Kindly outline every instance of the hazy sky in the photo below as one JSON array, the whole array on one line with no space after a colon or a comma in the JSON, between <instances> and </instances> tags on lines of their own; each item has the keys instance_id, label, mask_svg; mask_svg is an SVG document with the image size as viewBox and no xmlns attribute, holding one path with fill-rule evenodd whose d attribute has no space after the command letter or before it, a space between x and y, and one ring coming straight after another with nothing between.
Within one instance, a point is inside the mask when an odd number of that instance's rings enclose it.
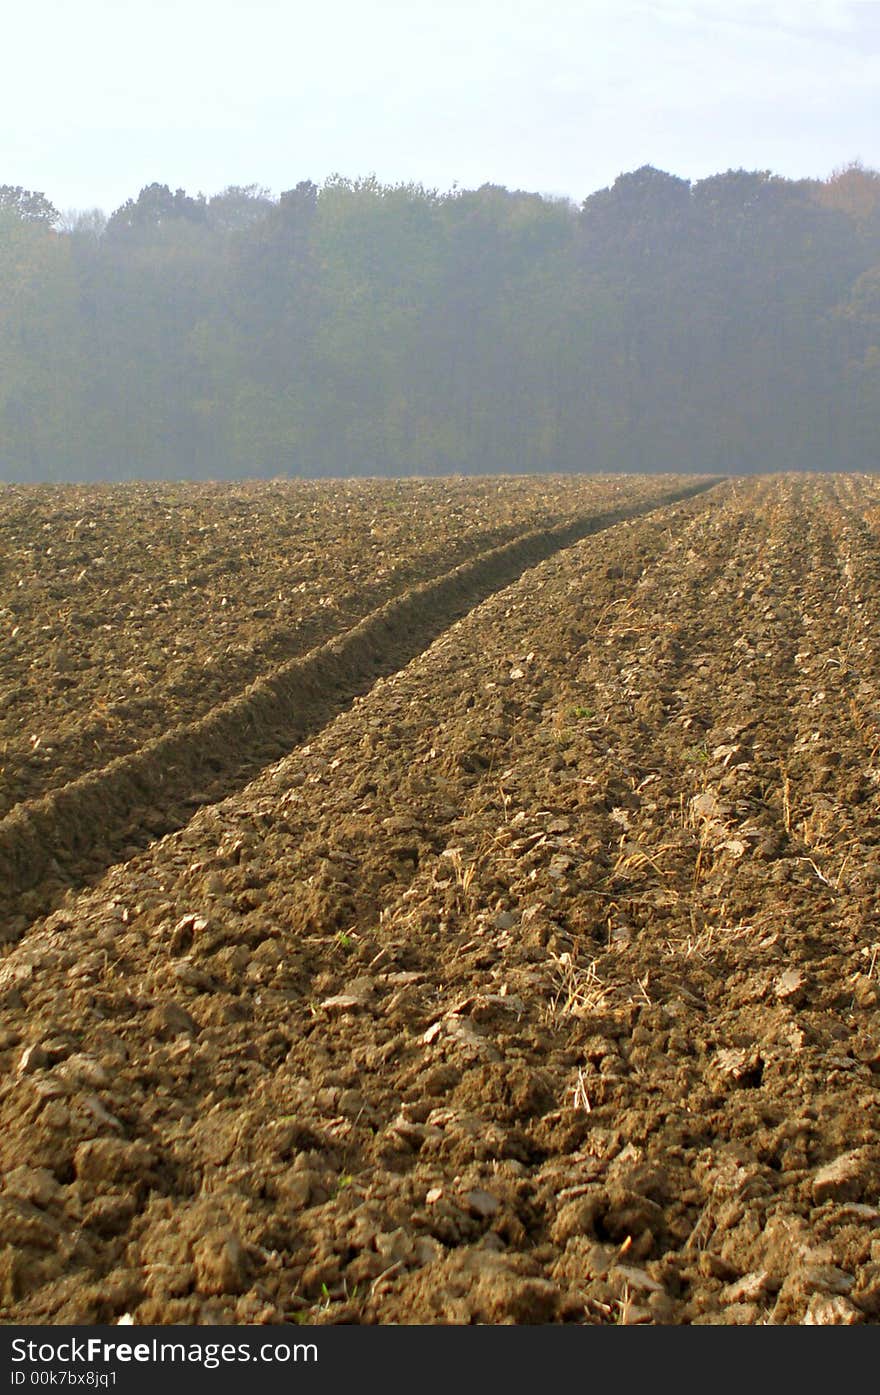
<instances>
[{"instance_id":1,"label":"hazy sky","mask_svg":"<svg viewBox=\"0 0 880 1395\"><path fill-rule=\"evenodd\" d=\"M45 191L61 209L101 206L108 212L152 180L210 194L229 184L258 182L277 193L302 179L374 173L383 181L415 180L442 189L492 182L580 199L645 162L691 179L734 167L769 169L788 176L821 176L854 159L880 167L880 0L420 0L33 0L7 5L3 19L4 68L0 99L0 181Z\"/></svg>"}]
</instances>

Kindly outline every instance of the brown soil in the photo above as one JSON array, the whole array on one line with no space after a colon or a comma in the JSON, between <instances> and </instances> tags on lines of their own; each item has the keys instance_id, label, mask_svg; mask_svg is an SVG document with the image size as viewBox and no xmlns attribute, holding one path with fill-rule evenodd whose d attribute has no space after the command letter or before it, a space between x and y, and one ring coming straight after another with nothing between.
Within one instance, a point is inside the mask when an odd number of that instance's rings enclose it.
<instances>
[{"instance_id":1,"label":"brown soil","mask_svg":"<svg viewBox=\"0 0 880 1395\"><path fill-rule=\"evenodd\" d=\"M33 917L52 908L64 887L82 885L111 865L185 823L196 806L217 801L242 785L263 766L320 727L381 675L393 672L420 651L459 616L541 559L621 518L647 512L661 501L700 493L710 482L670 485L646 481L598 483L593 490L594 508L562 524L525 531L424 582L400 589L395 596L332 639L277 666L194 721L170 721L162 734L150 737L148 723L137 749L66 781L64 760L51 768L56 787L42 797L18 803L0 824L0 943L17 939ZM66 746L67 774L96 757L75 720ZM173 711L177 718L204 704L205 694L196 686L184 689L182 706ZM586 500L584 483L573 487L571 502ZM134 742L140 728L134 722L127 730L127 742ZM430 576L437 569L428 552L424 566ZM361 611L367 605L368 591L357 597ZM301 649L299 631L290 640Z\"/></svg>"},{"instance_id":2,"label":"brown soil","mask_svg":"<svg viewBox=\"0 0 880 1395\"><path fill-rule=\"evenodd\" d=\"M862 1323L880 1315L878 1076L880 1069L880 668L880 489L867 478L781 478L728 483L560 550L476 608L254 782L34 923L0 963L0 1236L0 1297L6 1322L279 1322Z\"/></svg>"},{"instance_id":3,"label":"brown soil","mask_svg":"<svg viewBox=\"0 0 880 1395\"><path fill-rule=\"evenodd\" d=\"M671 480L556 478L249 482L245 484L134 484L118 486L4 486L0 496L0 814L137 748L174 725L194 721L272 669L339 633L390 598L526 531L557 526L589 513L662 496Z\"/></svg>"}]
</instances>

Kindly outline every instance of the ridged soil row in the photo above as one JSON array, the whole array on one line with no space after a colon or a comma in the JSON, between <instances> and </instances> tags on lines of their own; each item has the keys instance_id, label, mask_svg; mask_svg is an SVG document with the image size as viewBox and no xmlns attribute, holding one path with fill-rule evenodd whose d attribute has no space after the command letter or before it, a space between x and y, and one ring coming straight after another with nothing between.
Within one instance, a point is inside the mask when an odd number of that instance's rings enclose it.
<instances>
[{"instance_id":1,"label":"ridged soil row","mask_svg":"<svg viewBox=\"0 0 880 1395\"><path fill-rule=\"evenodd\" d=\"M16 604L0 609L0 816L140 748L175 724L193 723L270 671L343 633L407 588L436 579L454 567L540 528L559 527L591 512L644 503L683 483L681 477L596 478L409 481L401 491L390 482L361 482L376 511L342 485L324 487L322 509L306 481L279 489L275 509L267 507L272 494L181 487L159 534L154 504L137 512L137 493L123 486L105 491L92 534L86 503L72 487L60 491L54 510L38 492L26 517L11 505L0 516L0 588L10 581ZM248 509L230 534L236 503ZM80 524L90 539L79 549Z\"/></svg>"},{"instance_id":2,"label":"ridged soil row","mask_svg":"<svg viewBox=\"0 0 880 1395\"><path fill-rule=\"evenodd\" d=\"M588 515L570 524L530 532L456 567L436 580L415 586L377 609L344 634L279 667L193 723L175 727L166 734L39 799L17 806L0 824L0 940L13 941L69 887L79 885L124 856L134 855L147 836L160 836L183 824L195 805L225 797L264 764L319 729L379 677L391 673L414 657L458 618L531 567L574 543L627 519L640 517L711 488L716 480L702 480L686 488L664 493L647 504Z\"/></svg>"},{"instance_id":3,"label":"ridged soil row","mask_svg":"<svg viewBox=\"0 0 880 1395\"><path fill-rule=\"evenodd\" d=\"M97 1323L318 1322L856 1323L880 1318L880 1266L876 1257L880 1013L876 804L846 698L852 679L824 688L848 625L821 515L826 487L784 479L736 484L560 553L478 608L290 756L37 926L0 966L0 1231L0 1321Z\"/></svg>"},{"instance_id":4,"label":"ridged soil row","mask_svg":"<svg viewBox=\"0 0 880 1395\"><path fill-rule=\"evenodd\" d=\"M570 1023L556 972L603 927L580 922L582 893L607 877L605 821L624 795L605 749L579 745L582 694L570 683L605 623L670 550L683 570L679 537L717 510L706 496L622 526L552 557L485 603L235 798L201 811L186 828L110 874L12 947L0 969L0 1167L12 1176L0 1205L0 1320L49 1321L279 1321L311 1314L316 1293L340 1312L339 1292L357 1294L367 1321L462 1321L452 1289L478 1290L472 1320L536 1320L583 1315L583 1299L544 1275L558 1254L547 1228L600 1158L573 1157L589 1123L570 1104L582 1037L593 1040L601 1022ZM208 1270L226 1243L233 1263L215 1275ZM32 1195L46 1200L45 1220L34 1217Z\"/></svg>"}]
</instances>

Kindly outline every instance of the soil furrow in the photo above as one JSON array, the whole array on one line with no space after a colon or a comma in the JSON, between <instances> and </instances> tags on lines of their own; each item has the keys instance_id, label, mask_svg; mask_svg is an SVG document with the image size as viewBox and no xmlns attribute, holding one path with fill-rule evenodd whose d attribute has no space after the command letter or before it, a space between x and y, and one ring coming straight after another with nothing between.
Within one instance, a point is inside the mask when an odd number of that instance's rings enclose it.
<instances>
[{"instance_id":1,"label":"soil furrow","mask_svg":"<svg viewBox=\"0 0 880 1395\"><path fill-rule=\"evenodd\" d=\"M175 724L193 722L274 667L345 631L393 597L529 530L558 526L586 513L656 497L676 480L571 479L514 479L422 481L253 482L237 486L120 486L114 489L61 486L23 490L28 506L15 508L16 490L0 491L0 813L129 753Z\"/></svg>"},{"instance_id":2,"label":"soil furrow","mask_svg":"<svg viewBox=\"0 0 880 1395\"><path fill-rule=\"evenodd\" d=\"M215 1322L847 1324L880 1320L877 1133L880 1126L880 831L861 729L847 698L857 691L866 711L880 694L840 590L844 508L826 481L781 478L726 486L563 549L488 598L277 765L38 922L0 964L0 1193L2 1319L20 1322ZM853 567L871 565L870 544L853 533ZM834 665L848 645L859 664Z\"/></svg>"},{"instance_id":3,"label":"soil furrow","mask_svg":"<svg viewBox=\"0 0 880 1395\"><path fill-rule=\"evenodd\" d=\"M649 504L597 513L558 527L527 533L385 603L347 632L301 658L287 662L193 724L183 725L36 801L18 805L0 824L0 934L10 941L23 933L30 919L46 911L65 890L101 873L110 863L138 852L139 846L182 825L195 806L225 797L266 763L315 732L380 676L401 667L461 615L543 558L617 522L706 491L713 483L703 481L652 499Z\"/></svg>"},{"instance_id":4,"label":"soil furrow","mask_svg":"<svg viewBox=\"0 0 880 1395\"><path fill-rule=\"evenodd\" d=\"M557 1085L529 1065L530 1052L570 1051L566 1019L546 1022L540 991L532 1006L511 998L518 1066L499 1072L484 1108L495 1110L495 1090L513 1089L507 1130L471 1118L496 1048L478 1042L455 984L484 983L499 955L492 940L512 938L492 922L507 904L503 882L491 892L493 838L484 837L487 816L511 842L535 845L527 792L504 766L534 758L534 722L540 713L539 756L550 757L536 793L540 844L517 873L535 881L520 962L525 972L554 935L552 861L561 837L549 829L554 808L593 808L593 795L558 758L555 678L566 653L590 643L595 622L666 546L678 522L707 506L701 499L611 530L600 552L589 544L577 549L580 575L570 580L569 552L561 553L472 613L404 671L386 680L316 739L252 786L245 808L234 800L199 813L187 829L157 846L55 915L8 955L3 985L12 1017L62 1025L60 991L90 994L89 1024L76 1040L89 1054L93 1015L134 1064L138 1082L100 1096L124 1137L159 1144L154 1203L135 1182L133 1208L105 1197L98 1206L108 1225L126 1244L158 1246L153 1291L164 1292L163 1227L154 1208L173 1195L184 1208L182 1236L196 1210L215 1210L242 1164L220 1141L228 1125L238 1135L252 1090L270 1087L272 1117L293 1125L311 1162L285 1201L276 1194L276 1168L265 1175L278 1217L259 1244L289 1249L302 1201L314 1203L308 1223L331 1222L310 1264L299 1261L285 1278L288 1314L322 1287L336 1289L334 1197L346 1202L360 1195L345 1179L397 1174L404 1209L415 1179L406 1180L424 1106L447 1104L450 1085L463 1082L436 1162L468 1164L473 1139L479 1138L478 1156L541 1158L566 1119L544 1121L532 1141L522 1129L553 1102ZM49 1268L23 1269L9 1281L33 1314L110 1311L132 1291L116 1272L121 1251L114 1239L70 1254L71 1286L55 1286ZM32 1115L29 1082L22 1075L0 1099L28 1127L30 1163L65 1178L81 1138L76 1097L59 1136L60 1110ZM345 1024L363 984L335 1007L328 1000L358 978L376 979L383 1002L375 1033L356 1034L342 1058L320 1047L330 1021ZM177 971L213 984L197 1051L183 1059L177 1027L187 1021L168 1006L184 985ZM442 1253L440 1236L480 1239L487 1222L444 1205L423 1232L426 1248ZM196 1117L208 1120L205 1144L219 1171L175 1135ZM161 1067L166 1057L187 1074L186 1107ZM318 1125L309 1096L320 1090L335 1122ZM457 1041L469 1066L463 1076L442 1063ZM519 651L534 633L534 608L544 628L538 656ZM391 1065L412 1078L388 1091L380 1078ZM436 1048L419 1044L438 1016L444 1022ZM371 1282L390 1265L368 1259L360 1266ZM361 1077L371 1099L342 1097ZM19 1130L3 1157L23 1156ZM266 873L267 854L282 874L276 885ZM281 960L275 956L277 930L288 938ZM145 1051L139 1043L143 1029L159 1035ZM87 1229L103 1223L89 1200ZM425 915L417 904L424 894L438 903ZM528 1187L516 1212L533 1210ZM449 985L431 981L442 964Z\"/></svg>"}]
</instances>

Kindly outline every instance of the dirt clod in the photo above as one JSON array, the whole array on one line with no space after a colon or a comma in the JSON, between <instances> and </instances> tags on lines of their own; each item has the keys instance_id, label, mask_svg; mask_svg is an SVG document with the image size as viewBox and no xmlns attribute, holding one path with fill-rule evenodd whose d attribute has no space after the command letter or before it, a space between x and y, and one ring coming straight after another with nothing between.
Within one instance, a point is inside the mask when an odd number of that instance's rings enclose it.
<instances>
[{"instance_id":1,"label":"dirt clod","mask_svg":"<svg viewBox=\"0 0 880 1395\"><path fill-rule=\"evenodd\" d=\"M204 626L190 586L143 597L143 662L116 692L101 685L116 653L111 606L137 606L121 577L66 606L63 577L16 552L27 622L46 625L93 702L131 703L88 719L74 687L45 704L11 649L36 748L8 747L19 807L1 822L0 851L16 884L0 966L0 1316L5 1323L477 1323L843 1325L880 1322L877 1135L880 1124L877 754L880 744L880 488L870 476L735 479L645 512L649 499L694 482L563 480L517 488L437 484L437 496L378 484L350 494L352 542L343 544L326 494L302 487L308 521L299 532L244 528L261 560L228 578L230 547L196 559L230 599ZM478 598L448 566L521 540L526 500L538 499L545 532L618 510L597 533L572 535L501 576L492 560ZM178 762L155 766L135 819L108 757L136 758L174 716L179 692ZM330 641L323 679L289 692L287 664ZM27 830L52 850L27 888L15 868ZM35 526L37 503L10 497L10 535ZM227 724L223 747L190 743L200 717ZM426 497L446 521L437 535L400 501ZM193 646L150 669L157 635ZM229 763L239 736L257 764L231 781ZM293 499L286 486L252 495L256 511ZM285 723L302 698L314 718L307 735ZM201 495L187 504L189 523L215 506ZM460 523L466 544L441 557ZM59 588L49 608L37 581Z\"/></svg>"}]
</instances>

